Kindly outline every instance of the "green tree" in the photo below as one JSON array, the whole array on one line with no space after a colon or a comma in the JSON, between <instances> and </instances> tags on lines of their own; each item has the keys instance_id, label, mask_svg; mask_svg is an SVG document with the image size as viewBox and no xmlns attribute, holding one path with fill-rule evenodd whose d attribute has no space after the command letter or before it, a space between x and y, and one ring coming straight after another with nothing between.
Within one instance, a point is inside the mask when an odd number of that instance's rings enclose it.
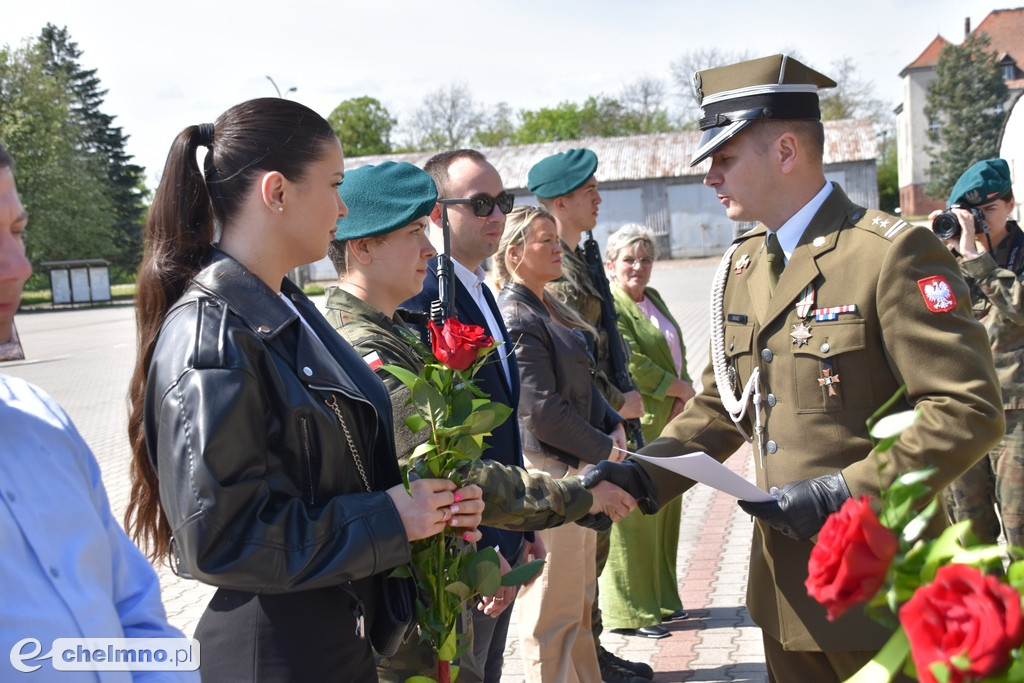
<instances>
[{"instance_id":1,"label":"green tree","mask_svg":"<svg viewBox=\"0 0 1024 683\"><path fill-rule=\"evenodd\" d=\"M26 236L26 249L34 266L44 261L83 258L115 259L119 251L111 229L116 211L108 186L108 161L92 153L90 131L82 122L80 104L65 74L53 71L47 50L39 40L14 50L6 47L0 50L0 138L15 157L20 193L30 215L30 224ZM42 274L37 274L36 282L43 281Z\"/></svg>"},{"instance_id":2,"label":"green tree","mask_svg":"<svg viewBox=\"0 0 1024 683\"><path fill-rule=\"evenodd\" d=\"M346 156L356 157L369 155L388 154L394 151L391 141L391 135L397 121L377 99L367 96L344 100L331 112L328 121L340 139Z\"/></svg>"},{"instance_id":3,"label":"green tree","mask_svg":"<svg viewBox=\"0 0 1024 683\"><path fill-rule=\"evenodd\" d=\"M521 124L515 135L514 139L517 144L524 144L577 139L582 137L580 121L580 109L577 104L569 102L563 102L555 107L545 107L535 110L524 110L520 112Z\"/></svg>"},{"instance_id":4,"label":"green tree","mask_svg":"<svg viewBox=\"0 0 1024 683\"><path fill-rule=\"evenodd\" d=\"M83 151L104 167L107 180L106 191L112 202L111 235L116 251L111 257L115 278L122 279L133 276L141 259L142 247L142 230L145 217L148 194L144 181L144 168L131 162L132 156L125 151L128 136L124 135L122 128L114 125L114 118L101 110L107 90L103 90L95 69L84 70L79 63L82 52L71 38L67 28L60 28L48 23L42 30L39 37L39 46L45 57L44 68L47 73L66 83L72 94L71 109L83 131Z\"/></svg>"},{"instance_id":5,"label":"green tree","mask_svg":"<svg viewBox=\"0 0 1024 683\"><path fill-rule=\"evenodd\" d=\"M517 130L517 126L514 120L515 116L510 106L506 102L501 102L488 114L484 115L484 121L474 134L471 142L472 146L487 147L495 147L508 145L514 142Z\"/></svg>"},{"instance_id":6,"label":"green tree","mask_svg":"<svg viewBox=\"0 0 1024 683\"><path fill-rule=\"evenodd\" d=\"M897 143L896 136L893 132L883 136L879 151L879 159L877 165L877 176L879 199L879 209L891 213L895 213L900 205L897 166Z\"/></svg>"},{"instance_id":7,"label":"green tree","mask_svg":"<svg viewBox=\"0 0 1024 683\"><path fill-rule=\"evenodd\" d=\"M998 156L998 141L1005 115L1004 106L1008 97L1008 90L998 66L998 54L989 50L990 42L988 35L973 33L960 45L946 45L940 54L936 67L936 78L929 87L925 109L926 116L938 125L929 130L930 145L927 149L933 160L926 192L933 197L946 197L961 174L974 162Z\"/></svg>"},{"instance_id":8,"label":"green tree","mask_svg":"<svg viewBox=\"0 0 1024 683\"><path fill-rule=\"evenodd\" d=\"M577 139L591 137L609 137L622 136L631 134L627 110L619 100L602 95L589 97L582 105L570 102L563 102L554 108L546 107L533 111L525 110L520 113L522 124L514 137L516 144L522 144Z\"/></svg>"}]
</instances>

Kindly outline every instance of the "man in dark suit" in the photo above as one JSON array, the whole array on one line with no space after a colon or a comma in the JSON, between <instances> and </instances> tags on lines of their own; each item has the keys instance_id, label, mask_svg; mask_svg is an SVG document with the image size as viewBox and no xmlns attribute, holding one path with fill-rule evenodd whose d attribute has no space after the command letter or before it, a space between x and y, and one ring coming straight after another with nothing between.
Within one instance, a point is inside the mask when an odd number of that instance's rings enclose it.
<instances>
[{"instance_id":1,"label":"man in dark suit","mask_svg":"<svg viewBox=\"0 0 1024 683\"><path fill-rule=\"evenodd\" d=\"M512 209L513 197L506 192L497 170L478 151L464 149L437 154L424 166L437 185L439 200L430 215L432 239L440 252L443 215L446 211L449 220L452 265L454 272L454 314L461 322L478 325L486 329L501 346L495 356L501 359L481 367L475 376L478 386L494 400L516 408L519 400L519 375L511 343L493 296L484 280L483 262L496 252L505 226L505 214ZM500 682L504 650L516 589L504 586L493 598L484 597L477 609L473 611L473 648L461 656L460 681ZM543 558L544 551L532 534L480 526L483 536L480 546L495 546L503 560L503 571L529 557ZM506 465L523 466L517 416L515 412L493 431L483 457ZM431 260L422 293L401 306L412 311L429 312L431 302L438 298L437 258ZM447 203L453 199L469 199L472 203Z\"/></svg>"}]
</instances>

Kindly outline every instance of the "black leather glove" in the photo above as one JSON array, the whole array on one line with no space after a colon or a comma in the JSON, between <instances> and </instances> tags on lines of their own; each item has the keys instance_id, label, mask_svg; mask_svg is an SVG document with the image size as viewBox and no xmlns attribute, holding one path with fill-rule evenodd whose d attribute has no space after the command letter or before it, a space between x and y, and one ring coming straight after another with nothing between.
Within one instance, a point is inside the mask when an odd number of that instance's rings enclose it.
<instances>
[{"instance_id":1,"label":"black leather glove","mask_svg":"<svg viewBox=\"0 0 1024 683\"><path fill-rule=\"evenodd\" d=\"M607 514L603 513L589 514L588 514L576 520L577 525L600 532L610 531L613 523L611 519Z\"/></svg>"},{"instance_id":2,"label":"black leather glove","mask_svg":"<svg viewBox=\"0 0 1024 683\"><path fill-rule=\"evenodd\" d=\"M628 459L622 462L616 463L606 460L599 463L584 476L583 483L588 490L602 481L608 481L622 488L636 500L639 508L643 513L648 515L656 513L659 508L657 501L657 490L650 478L640 465L634 461Z\"/></svg>"},{"instance_id":3,"label":"black leather glove","mask_svg":"<svg viewBox=\"0 0 1024 683\"><path fill-rule=\"evenodd\" d=\"M851 494L840 471L823 476L791 482L779 490L773 488L771 493L777 500L769 502L738 501L739 506L747 513L759 519L784 535L797 540L806 540L818 533L829 515L838 510Z\"/></svg>"}]
</instances>

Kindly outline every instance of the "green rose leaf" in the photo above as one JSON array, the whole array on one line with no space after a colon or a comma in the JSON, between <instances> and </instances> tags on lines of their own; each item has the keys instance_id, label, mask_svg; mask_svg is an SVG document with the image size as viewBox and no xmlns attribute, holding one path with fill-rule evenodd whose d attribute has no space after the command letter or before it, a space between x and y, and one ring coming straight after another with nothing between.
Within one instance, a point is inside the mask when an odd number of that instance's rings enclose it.
<instances>
[{"instance_id":1,"label":"green rose leaf","mask_svg":"<svg viewBox=\"0 0 1024 683\"><path fill-rule=\"evenodd\" d=\"M531 580L538 575L543 568L544 560L537 559L514 568L510 571L502 576L501 581L501 586L516 586L521 585Z\"/></svg>"}]
</instances>

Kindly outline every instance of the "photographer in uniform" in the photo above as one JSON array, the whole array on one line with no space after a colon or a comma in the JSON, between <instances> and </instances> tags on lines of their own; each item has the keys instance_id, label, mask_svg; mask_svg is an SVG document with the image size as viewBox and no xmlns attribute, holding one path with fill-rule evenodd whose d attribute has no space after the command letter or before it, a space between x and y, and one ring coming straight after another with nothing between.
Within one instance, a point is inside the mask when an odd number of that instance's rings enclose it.
<instances>
[{"instance_id":1,"label":"photographer in uniform","mask_svg":"<svg viewBox=\"0 0 1024 683\"><path fill-rule=\"evenodd\" d=\"M933 230L952 250L970 287L974 315L987 329L1001 388L1006 421L1006 433L999 445L947 488L944 498L951 521L971 520L974 533L982 543L996 543L1000 530L1000 517L1007 542L1015 547L1024 544L1024 384L1024 294L1020 280L1024 268L1024 232L1009 216L1015 206L1008 164L1004 159L989 159L974 164L958 180L951 192L949 211L932 213Z\"/></svg>"}]
</instances>

